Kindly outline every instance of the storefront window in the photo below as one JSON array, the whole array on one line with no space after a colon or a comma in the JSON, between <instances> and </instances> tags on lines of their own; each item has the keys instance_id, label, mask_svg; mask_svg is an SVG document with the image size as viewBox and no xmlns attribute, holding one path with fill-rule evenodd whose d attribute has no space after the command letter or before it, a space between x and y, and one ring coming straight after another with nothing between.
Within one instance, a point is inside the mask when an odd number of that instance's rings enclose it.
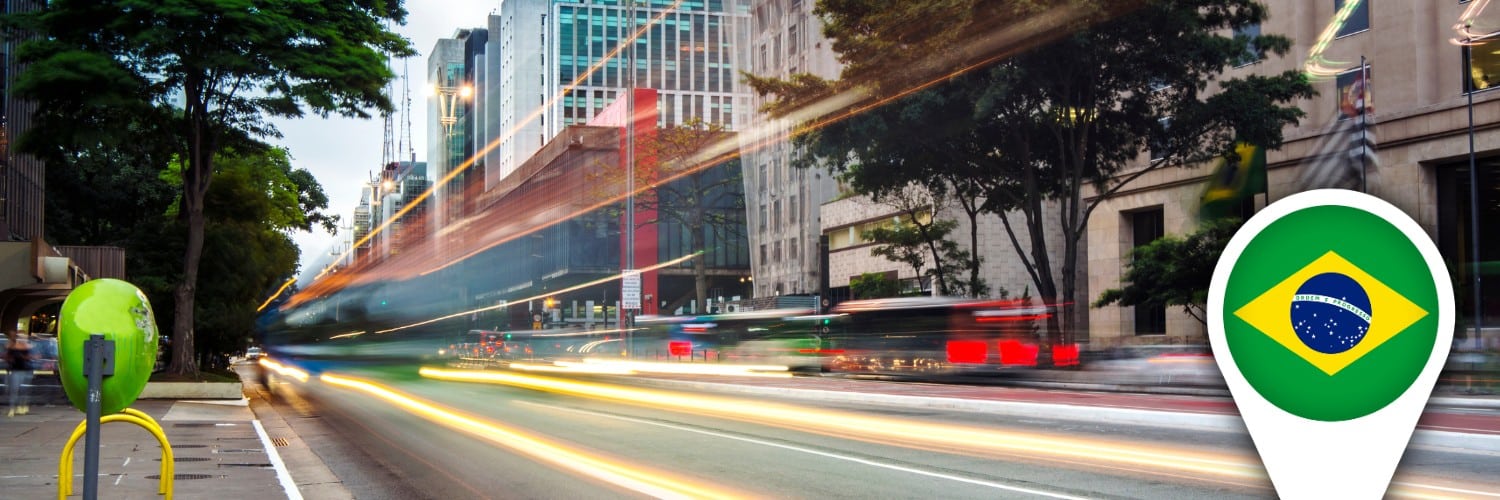
<instances>
[{"instance_id":1,"label":"storefront window","mask_svg":"<svg viewBox=\"0 0 1500 500\"><path fill-rule=\"evenodd\" d=\"M1478 160L1478 212L1479 222L1477 259L1473 248L1474 238L1471 221L1469 166L1467 160L1437 166L1438 188L1438 245L1453 279L1458 309L1458 329L1455 338L1465 337L1465 330L1473 325L1475 297L1473 284L1476 268L1481 277L1482 317L1485 328L1500 326L1500 231L1494 230L1495 224L1500 223L1500 158L1487 158Z\"/></svg>"}]
</instances>

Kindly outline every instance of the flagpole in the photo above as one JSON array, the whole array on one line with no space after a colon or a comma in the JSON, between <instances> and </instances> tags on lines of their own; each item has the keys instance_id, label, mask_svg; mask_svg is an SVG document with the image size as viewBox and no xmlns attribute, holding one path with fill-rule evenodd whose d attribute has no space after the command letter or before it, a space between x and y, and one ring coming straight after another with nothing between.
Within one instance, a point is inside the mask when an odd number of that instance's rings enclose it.
<instances>
[{"instance_id":1,"label":"flagpole","mask_svg":"<svg viewBox=\"0 0 1500 500\"><path fill-rule=\"evenodd\" d=\"M1482 296L1479 249L1479 224L1477 159L1476 161L1473 96L1475 90L1472 75L1465 71L1464 77L1469 84L1466 92L1467 100L1469 151L1469 168L1470 226L1471 260L1474 264L1471 276L1473 281L1474 319L1474 349L1480 349L1482 342ZM1472 46L1465 48L1472 58Z\"/></svg>"},{"instance_id":2,"label":"flagpole","mask_svg":"<svg viewBox=\"0 0 1500 500\"><path fill-rule=\"evenodd\" d=\"M1366 138L1366 133L1367 123L1366 119L1367 109L1367 104L1369 100L1369 90L1368 67L1365 56L1361 56L1360 98L1358 103L1360 116L1360 149L1359 154L1361 162L1361 191L1368 194L1367 175L1367 164L1365 148L1369 147Z\"/></svg>"}]
</instances>

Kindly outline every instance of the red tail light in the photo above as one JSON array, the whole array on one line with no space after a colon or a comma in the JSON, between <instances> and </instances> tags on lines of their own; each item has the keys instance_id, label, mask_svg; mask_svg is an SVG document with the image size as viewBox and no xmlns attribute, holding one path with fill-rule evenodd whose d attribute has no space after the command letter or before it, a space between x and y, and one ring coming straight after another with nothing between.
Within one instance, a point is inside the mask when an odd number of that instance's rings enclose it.
<instances>
[{"instance_id":1,"label":"red tail light","mask_svg":"<svg viewBox=\"0 0 1500 500\"><path fill-rule=\"evenodd\" d=\"M953 363L984 363L987 355L987 347L984 341L976 340L953 340L947 342L947 352L948 362Z\"/></svg>"},{"instance_id":2,"label":"red tail light","mask_svg":"<svg viewBox=\"0 0 1500 500\"><path fill-rule=\"evenodd\" d=\"M691 343L687 341L669 341L669 354L672 356L688 356L691 352Z\"/></svg>"},{"instance_id":3,"label":"red tail light","mask_svg":"<svg viewBox=\"0 0 1500 500\"><path fill-rule=\"evenodd\" d=\"M1054 345L1052 350L1053 352L1053 364L1056 366L1073 366L1079 364L1079 348L1077 344L1070 344L1066 345Z\"/></svg>"},{"instance_id":4,"label":"red tail light","mask_svg":"<svg viewBox=\"0 0 1500 500\"><path fill-rule=\"evenodd\" d=\"M1029 344L1024 344L1019 341L1011 340L999 342L999 348L1002 365L1019 366L1035 366L1037 363L1038 346Z\"/></svg>"}]
</instances>

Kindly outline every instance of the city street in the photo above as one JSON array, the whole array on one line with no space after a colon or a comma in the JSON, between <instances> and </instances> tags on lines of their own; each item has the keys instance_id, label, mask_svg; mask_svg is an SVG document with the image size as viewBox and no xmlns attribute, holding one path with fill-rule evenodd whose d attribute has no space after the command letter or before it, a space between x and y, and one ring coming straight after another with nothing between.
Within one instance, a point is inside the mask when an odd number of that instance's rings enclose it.
<instances>
[{"instance_id":1,"label":"city street","mask_svg":"<svg viewBox=\"0 0 1500 500\"><path fill-rule=\"evenodd\" d=\"M771 413L726 406L707 410L643 405L490 384L437 381L417 377L412 368L330 368L304 383L280 376L274 384L276 406L299 433L317 433L325 438L308 442L358 498L455 497L744 496L766 497L1139 498L1265 498L1273 495L1249 440L1244 434L1038 418L1013 419L980 413L802 401L650 389L607 378L571 380L585 387L650 391L651 395L685 395L685 405L728 398ZM1408 453L1390 491L1398 497L1495 496L1500 487L1489 472L1500 466L1500 456L1490 451L1417 448ZM844 422L819 422L812 415Z\"/></svg>"}]
</instances>

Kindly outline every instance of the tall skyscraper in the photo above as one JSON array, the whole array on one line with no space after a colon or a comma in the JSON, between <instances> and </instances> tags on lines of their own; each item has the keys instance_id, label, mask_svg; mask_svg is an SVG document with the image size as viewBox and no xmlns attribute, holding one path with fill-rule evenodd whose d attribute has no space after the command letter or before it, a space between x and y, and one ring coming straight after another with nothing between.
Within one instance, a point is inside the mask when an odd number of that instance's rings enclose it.
<instances>
[{"instance_id":1,"label":"tall skyscraper","mask_svg":"<svg viewBox=\"0 0 1500 500\"><path fill-rule=\"evenodd\" d=\"M838 186L825 168L801 169L790 165L797 148L786 134L796 125L789 120L773 118L763 113L751 113L741 141L755 297L817 293L819 281L818 237L820 233L820 205L836 196ZM757 76L783 78L800 73L808 73L826 79L837 79L841 69L829 42L821 36L822 23L812 12L815 2L808 0L757 0L752 3L751 34L746 69ZM766 99L756 96L751 104L758 109Z\"/></svg>"},{"instance_id":2,"label":"tall skyscraper","mask_svg":"<svg viewBox=\"0 0 1500 500\"><path fill-rule=\"evenodd\" d=\"M659 92L659 125L670 127L696 118L734 130L748 117L749 97L738 82L739 51L749 45L749 0L712 0L682 3L673 8L673 0L627 0L553 1L505 0L498 15L490 18L492 34L487 53L497 77L485 90L500 93L487 98L498 103L487 140L500 142L486 177L490 185L504 178L568 125L583 124L617 98L625 87L652 88ZM611 53L635 32L643 28L647 31L617 53Z\"/></svg>"}]
</instances>

